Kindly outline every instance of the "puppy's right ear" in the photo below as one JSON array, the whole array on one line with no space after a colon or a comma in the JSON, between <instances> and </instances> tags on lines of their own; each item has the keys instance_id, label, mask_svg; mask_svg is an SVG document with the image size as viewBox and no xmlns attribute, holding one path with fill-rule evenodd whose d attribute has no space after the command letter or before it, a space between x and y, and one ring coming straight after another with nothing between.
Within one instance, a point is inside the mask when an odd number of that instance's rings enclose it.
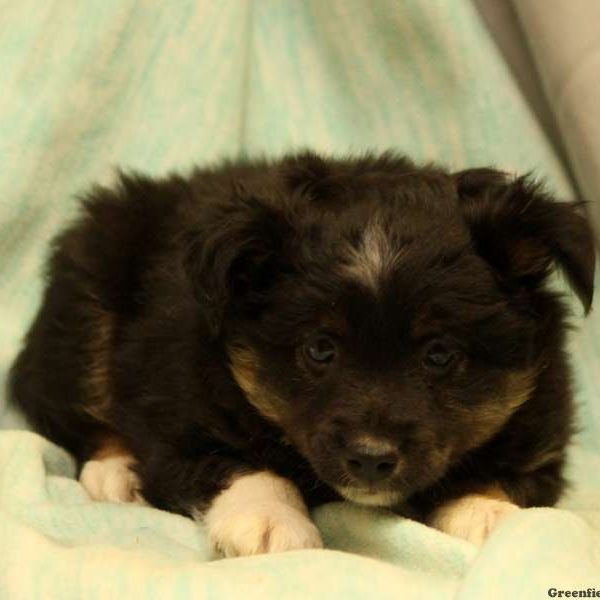
<instances>
[{"instance_id":1,"label":"puppy's right ear","mask_svg":"<svg viewBox=\"0 0 600 600\"><path fill-rule=\"evenodd\" d=\"M230 202L214 207L202 222L186 235L185 268L197 299L205 315L211 335L216 338L221 332L225 316L232 312L252 317L259 315L267 300L267 293L277 279L288 267L285 260L284 244L291 236L291 226L282 213L263 201L240 192Z\"/></svg>"}]
</instances>

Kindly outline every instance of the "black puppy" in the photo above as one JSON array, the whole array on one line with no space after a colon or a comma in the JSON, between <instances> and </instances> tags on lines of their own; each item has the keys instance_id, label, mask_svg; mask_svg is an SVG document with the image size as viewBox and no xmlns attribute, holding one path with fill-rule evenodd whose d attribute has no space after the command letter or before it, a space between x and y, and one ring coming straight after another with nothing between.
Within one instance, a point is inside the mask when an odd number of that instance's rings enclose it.
<instances>
[{"instance_id":1,"label":"black puppy","mask_svg":"<svg viewBox=\"0 0 600 600\"><path fill-rule=\"evenodd\" d=\"M277 161L231 163L161 180L123 175L116 189L96 188L84 199L82 217L54 242L43 304L12 372L12 395L38 431L72 451L82 464L81 481L94 498L127 502L140 495L152 505L205 521L214 546L228 556L318 546L322 543L306 509L334 498L408 511L444 531L481 543L500 518L519 507L555 504L565 486L561 472L574 417L568 366L563 349L566 309L558 295L546 288L553 266L561 267L587 311L592 301L595 254L591 231L574 205L555 202L533 182L486 168L452 173L390 154L332 161L307 152Z\"/></svg>"}]
</instances>

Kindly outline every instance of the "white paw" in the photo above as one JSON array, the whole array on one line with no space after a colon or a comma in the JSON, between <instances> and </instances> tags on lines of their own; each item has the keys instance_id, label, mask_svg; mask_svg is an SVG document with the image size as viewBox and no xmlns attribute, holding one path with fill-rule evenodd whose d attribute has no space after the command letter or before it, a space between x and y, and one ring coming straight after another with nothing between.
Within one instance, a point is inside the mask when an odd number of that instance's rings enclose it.
<instances>
[{"instance_id":1,"label":"white paw","mask_svg":"<svg viewBox=\"0 0 600 600\"><path fill-rule=\"evenodd\" d=\"M254 506L250 505L242 512L230 515L223 515L219 520L213 520L209 528L209 538L214 548L227 557L242 556L276 552L298 549L321 548L322 544L321 537L317 529L310 519L298 511L283 504L272 504L268 506Z\"/></svg>"},{"instance_id":2,"label":"white paw","mask_svg":"<svg viewBox=\"0 0 600 600\"><path fill-rule=\"evenodd\" d=\"M486 539L503 518L515 511L520 510L518 506L510 502L499 500L476 494L471 494L449 502L435 511L430 522L431 526L441 531L479 545L483 544Z\"/></svg>"},{"instance_id":3,"label":"white paw","mask_svg":"<svg viewBox=\"0 0 600 600\"><path fill-rule=\"evenodd\" d=\"M260 472L239 477L233 484L213 500L210 509L202 518L207 527L210 541L215 549L227 557L242 556L299 549L322 548L323 544L318 530L309 517L303 501L298 491L291 482L267 472Z\"/></svg>"},{"instance_id":4,"label":"white paw","mask_svg":"<svg viewBox=\"0 0 600 600\"><path fill-rule=\"evenodd\" d=\"M93 500L123 503L135 502L144 503L139 491L140 485L138 477L131 469L134 461L130 456L114 456L98 460L92 460L85 463L80 474L79 481Z\"/></svg>"}]
</instances>

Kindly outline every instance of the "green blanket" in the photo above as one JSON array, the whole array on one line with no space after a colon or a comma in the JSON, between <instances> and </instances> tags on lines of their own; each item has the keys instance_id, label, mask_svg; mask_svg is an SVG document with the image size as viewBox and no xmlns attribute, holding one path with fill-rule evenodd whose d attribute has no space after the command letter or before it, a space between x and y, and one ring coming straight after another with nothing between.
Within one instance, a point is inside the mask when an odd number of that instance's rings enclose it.
<instances>
[{"instance_id":1,"label":"green blanket","mask_svg":"<svg viewBox=\"0 0 600 600\"><path fill-rule=\"evenodd\" d=\"M116 164L157 174L228 155L274 153L305 146L332 153L394 147L422 161L436 160L457 168L487 164L520 172L534 170L566 197L571 190L560 164L467 1L427 0L270 0L170 1L100 0L48 2L21 0L3 3L0 12L0 318L0 375L3 381L24 332L37 307L41 289L41 267L47 241L74 211L74 196L92 181L110 182ZM546 597L548 589L600 588L600 485L599 318L591 318L572 342L582 429L570 458L571 491L559 509L532 509L509 516L482 550L390 513L341 504L324 506L314 514L328 549L230 560L212 560L203 530L187 519L146 507L92 503L74 478L74 462L64 451L23 428L19 415L1 400L0 439L0 599L37 598L351 598Z\"/></svg>"}]
</instances>

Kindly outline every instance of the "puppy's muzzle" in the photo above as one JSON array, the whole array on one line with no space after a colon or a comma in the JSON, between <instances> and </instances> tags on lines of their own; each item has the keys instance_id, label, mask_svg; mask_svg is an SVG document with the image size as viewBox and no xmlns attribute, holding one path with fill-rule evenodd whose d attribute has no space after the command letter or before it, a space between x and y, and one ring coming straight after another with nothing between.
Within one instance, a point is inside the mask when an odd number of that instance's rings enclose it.
<instances>
[{"instance_id":1,"label":"puppy's muzzle","mask_svg":"<svg viewBox=\"0 0 600 600\"><path fill-rule=\"evenodd\" d=\"M369 437L364 437L350 443L343 449L341 457L343 466L346 472L358 482L368 484L381 483L396 473L399 467L400 457L398 449L388 442Z\"/></svg>"}]
</instances>

